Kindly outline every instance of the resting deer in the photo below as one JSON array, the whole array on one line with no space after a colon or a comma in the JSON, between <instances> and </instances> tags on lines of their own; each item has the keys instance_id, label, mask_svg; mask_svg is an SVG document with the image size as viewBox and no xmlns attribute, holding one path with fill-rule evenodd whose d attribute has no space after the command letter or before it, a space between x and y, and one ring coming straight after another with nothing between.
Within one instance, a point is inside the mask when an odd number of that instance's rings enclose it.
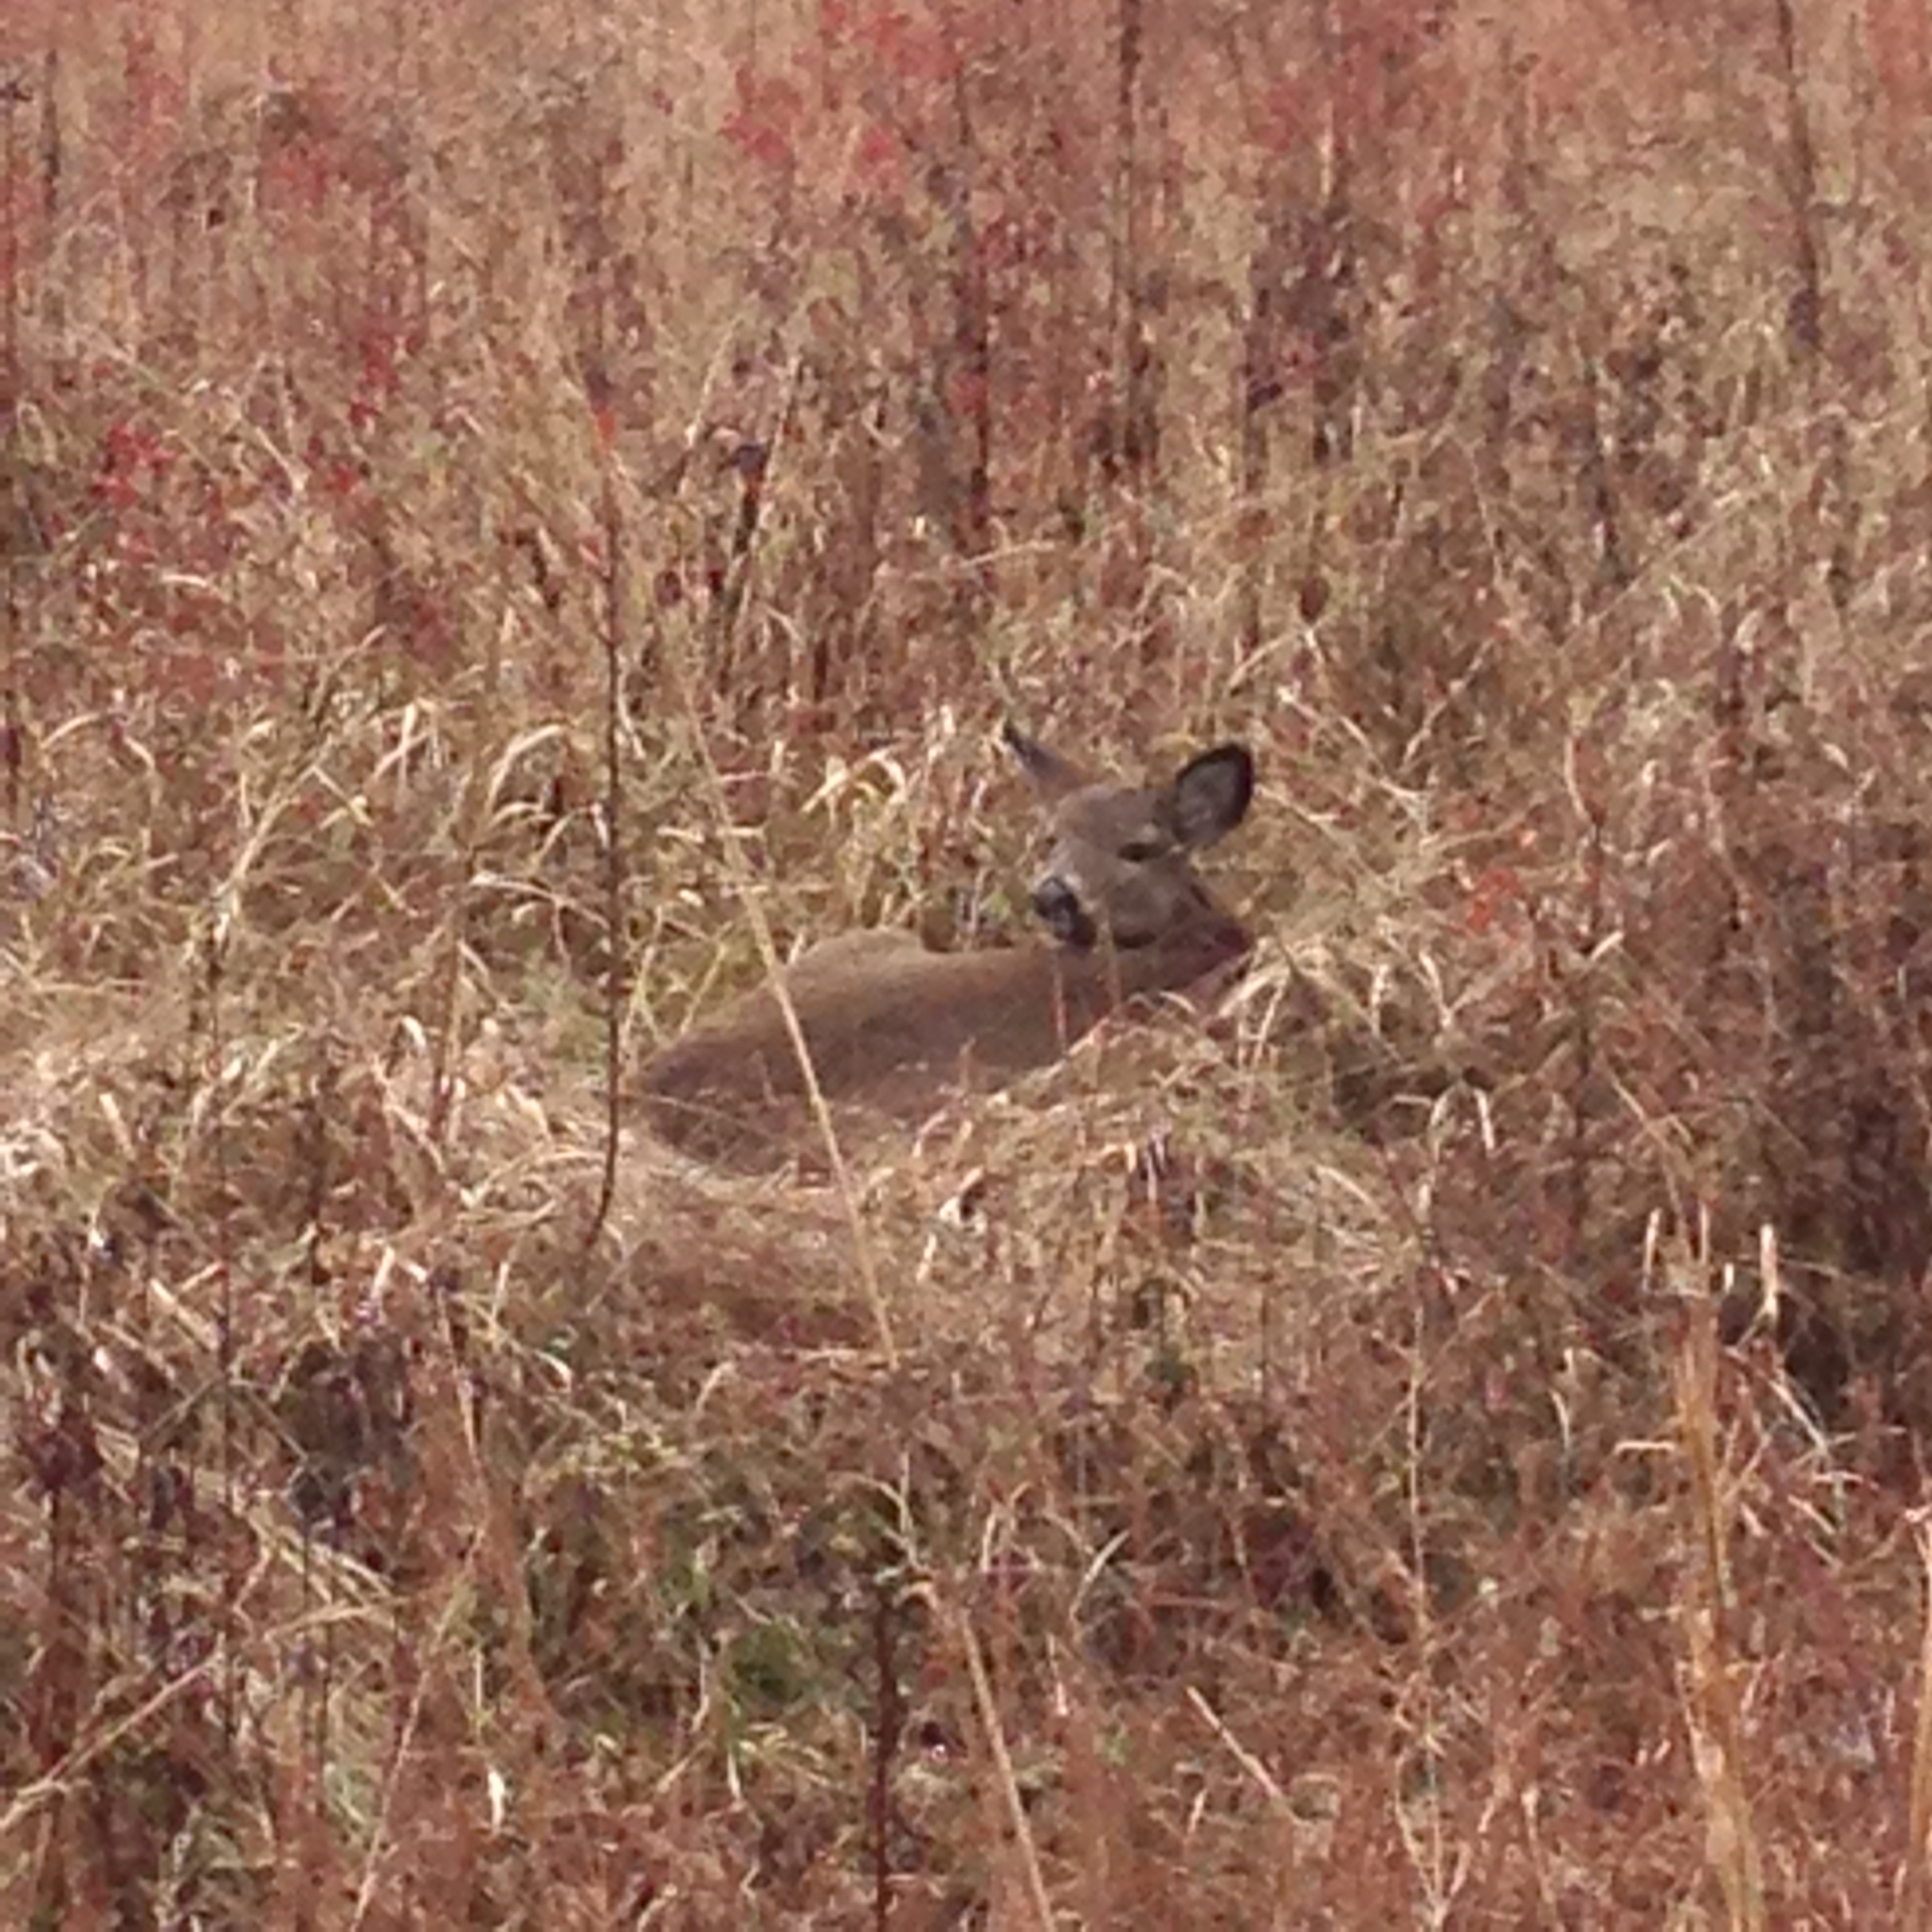
<instances>
[{"instance_id":1,"label":"resting deer","mask_svg":"<svg viewBox=\"0 0 1932 1932\"><path fill-rule=\"evenodd\" d=\"M1005 739L1046 808L1054 842L1031 903L1052 938L1002 949L934 953L908 932L863 930L821 943L785 970L783 979L826 1099L901 1118L917 1118L960 1083L994 1087L1053 1061L1124 1002L1185 988L1246 956L1251 938L1196 875L1191 857L1237 826L1251 803L1254 765L1245 747L1225 744L1196 756L1165 784L1140 788L1095 783L1072 762L1009 724ZM644 1071L646 1116L662 1137L698 1158L738 1166L773 1165L811 1131L805 1082L779 1002L768 986L746 994L651 1059Z\"/></svg>"}]
</instances>

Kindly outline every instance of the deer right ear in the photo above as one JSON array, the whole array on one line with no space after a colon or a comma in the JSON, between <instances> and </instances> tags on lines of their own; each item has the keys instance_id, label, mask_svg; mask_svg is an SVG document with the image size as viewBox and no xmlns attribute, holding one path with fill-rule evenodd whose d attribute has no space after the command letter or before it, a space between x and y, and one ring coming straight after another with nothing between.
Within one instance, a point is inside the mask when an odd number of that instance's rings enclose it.
<instances>
[{"instance_id":1,"label":"deer right ear","mask_svg":"<svg viewBox=\"0 0 1932 1932\"><path fill-rule=\"evenodd\" d=\"M1174 779L1166 793L1166 810L1181 844L1190 851L1212 844L1241 822L1249 808L1253 792L1254 768L1252 755L1242 745L1231 743L1218 747L1195 758Z\"/></svg>"},{"instance_id":2,"label":"deer right ear","mask_svg":"<svg viewBox=\"0 0 1932 1932\"><path fill-rule=\"evenodd\" d=\"M1002 731L1006 744L1038 792L1048 799L1058 798L1078 788L1088 781L1081 769L1027 733L1008 719Z\"/></svg>"}]
</instances>

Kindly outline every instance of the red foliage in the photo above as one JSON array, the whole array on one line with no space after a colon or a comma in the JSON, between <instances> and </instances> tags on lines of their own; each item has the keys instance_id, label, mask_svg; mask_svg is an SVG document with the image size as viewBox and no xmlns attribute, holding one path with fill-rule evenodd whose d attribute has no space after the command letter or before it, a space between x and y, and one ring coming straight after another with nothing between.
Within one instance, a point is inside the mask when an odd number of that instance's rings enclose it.
<instances>
[{"instance_id":1,"label":"red foliage","mask_svg":"<svg viewBox=\"0 0 1932 1932\"><path fill-rule=\"evenodd\" d=\"M157 133L171 139L178 129L185 109L185 94L180 73L163 65L152 32L143 25L130 24L123 41L123 70L129 123L133 131Z\"/></svg>"},{"instance_id":2,"label":"red foliage","mask_svg":"<svg viewBox=\"0 0 1932 1932\"><path fill-rule=\"evenodd\" d=\"M736 100L720 131L739 153L759 166L788 174L809 174L810 185L832 200L898 205L907 191L908 158L935 143L949 109L952 88L973 53L957 32L959 24L890 6L854 6L844 0L822 0L818 33L775 72L741 65L733 77ZM996 42L989 21L972 43L990 49Z\"/></svg>"},{"instance_id":3,"label":"red foliage","mask_svg":"<svg viewBox=\"0 0 1932 1932\"><path fill-rule=\"evenodd\" d=\"M1527 905L1528 894L1521 875L1514 867L1496 864L1485 869L1476 879L1470 890L1463 923L1470 936L1481 937L1486 934L1503 913L1520 910Z\"/></svg>"},{"instance_id":4,"label":"red foliage","mask_svg":"<svg viewBox=\"0 0 1932 1932\"><path fill-rule=\"evenodd\" d=\"M743 155L767 167L791 169L797 163L799 137L805 115L805 98L797 85L785 77L762 74L741 64L734 77L739 103L724 124L723 134Z\"/></svg>"},{"instance_id":5,"label":"red foliage","mask_svg":"<svg viewBox=\"0 0 1932 1932\"><path fill-rule=\"evenodd\" d=\"M108 509L129 510L146 500L155 486L172 466L174 454L156 431L123 418L110 424L105 433L90 490L94 500Z\"/></svg>"},{"instance_id":6,"label":"red foliage","mask_svg":"<svg viewBox=\"0 0 1932 1932\"><path fill-rule=\"evenodd\" d=\"M852 172L855 185L867 200L897 201L903 198L906 186L906 150L903 143L891 130L875 121L863 127L852 155Z\"/></svg>"},{"instance_id":7,"label":"red foliage","mask_svg":"<svg viewBox=\"0 0 1932 1932\"><path fill-rule=\"evenodd\" d=\"M1865 30L1871 71L1883 101L1902 128L1916 133L1916 124L1932 103L1932 24L1918 0L1865 0Z\"/></svg>"},{"instance_id":8,"label":"red foliage","mask_svg":"<svg viewBox=\"0 0 1932 1932\"><path fill-rule=\"evenodd\" d=\"M364 320L358 343L360 361L359 380L349 409L351 426L359 431L373 427L386 405L393 401L400 387L402 361L406 346L401 332L385 318L373 315Z\"/></svg>"}]
</instances>

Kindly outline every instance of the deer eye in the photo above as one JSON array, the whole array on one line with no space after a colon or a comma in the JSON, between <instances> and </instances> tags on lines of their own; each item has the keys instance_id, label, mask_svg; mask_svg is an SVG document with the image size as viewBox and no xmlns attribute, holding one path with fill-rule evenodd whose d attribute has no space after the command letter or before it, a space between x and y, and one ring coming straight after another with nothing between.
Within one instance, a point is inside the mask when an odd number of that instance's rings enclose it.
<instances>
[{"instance_id":1,"label":"deer eye","mask_svg":"<svg viewBox=\"0 0 1932 1932\"><path fill-rule=\"evenodd\" d=\"M1120 857L1129 863L1147 863L1159 859L1167 849L1167 841L1157 835L1147 835L1125 841L1120 848Z\"/></svg>"}]
</instances>

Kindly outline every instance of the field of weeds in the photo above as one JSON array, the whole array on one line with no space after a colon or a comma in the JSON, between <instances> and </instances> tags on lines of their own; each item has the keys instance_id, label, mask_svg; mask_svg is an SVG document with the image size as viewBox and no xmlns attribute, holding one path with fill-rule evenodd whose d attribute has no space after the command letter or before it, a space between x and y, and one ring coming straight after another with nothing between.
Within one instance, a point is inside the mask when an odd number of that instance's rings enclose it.
<instances>
[{"instance_id":1,"label":"field of weeds","mask_svg":"<svg viewBox=\"0 0 1932 1932\"><path fill-rule=\"evenodd\" d=\"M1932 1410L1932 30L1917 0L1544 0L1498 12L1455 0L1072 0L1071 5L309 0L9 0L0 51L0 1382L11 1471L0 1514L0 1923L25 1927L1923 1926L1932 1805L1922 1448ZM635 1104L645 1058L803 942L859 926L910 928L937 948L1028 943L1034 823L998 740L1008 717L1112 773L1239 739L1260 766L1253 811L1208 866L1257 947L1216 1008L1110 1027L1056 1066L845 1151L845 1185L714 1174L653 1143Z\"/></svg>"}]
</instances>

